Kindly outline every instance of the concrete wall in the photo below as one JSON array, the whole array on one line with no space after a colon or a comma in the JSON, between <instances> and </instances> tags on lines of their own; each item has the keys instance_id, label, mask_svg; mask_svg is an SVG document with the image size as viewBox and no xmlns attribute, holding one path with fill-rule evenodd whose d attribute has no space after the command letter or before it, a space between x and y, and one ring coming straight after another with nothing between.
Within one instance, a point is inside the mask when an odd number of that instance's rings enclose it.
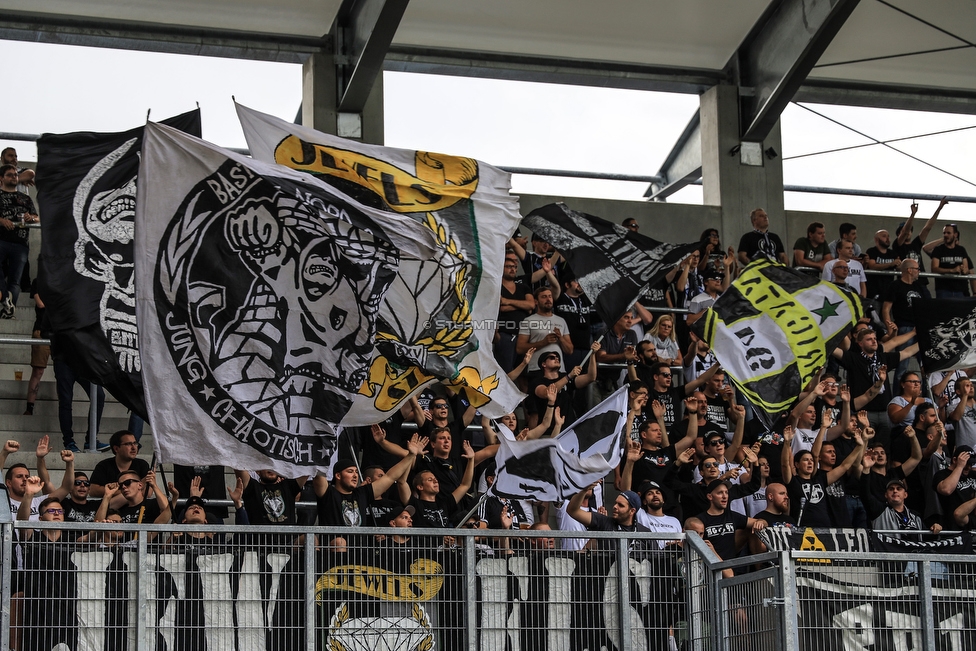
<instances>
[{"instance_id":1,"label":"concrete wall","mask_svg":"<svg viewBox=\"0 0 976 651\"><path fill-rule=\"evenodd\" d=\"M697 240L705 228L721 228L721 211L720 207L640 201L626 201L529 195L522 195L520 199L521 211L524 216L537 207L561 200L575 210L592 214L617 223L632 217L641 225L640 232L657 240L677 243ZM849 221L858 227L858 244L865 250L873 245L874 232L883 228L889 230L893 240L895 230L900 223L906 220L910 210L906 202L904 215L892 217L799 211L786 211L786 215L770 214L770 230L780 236L788 250L788 255L792 257L792 246L797 238L805 236L808 224L817 221L825 224L828 242L837 239L839 224ZM943 209L943 214L930 233L929 240L940 237L944 223L957 223L961 234L961 242L971 253L976 253L976 222L955 222L950 218L953 213L951 204ZM917 215L914 230L917 235L932 212L927 212ZM723 246L737 246L738 238L731 242L723 242Z\"/></svg>"}]
</instances>

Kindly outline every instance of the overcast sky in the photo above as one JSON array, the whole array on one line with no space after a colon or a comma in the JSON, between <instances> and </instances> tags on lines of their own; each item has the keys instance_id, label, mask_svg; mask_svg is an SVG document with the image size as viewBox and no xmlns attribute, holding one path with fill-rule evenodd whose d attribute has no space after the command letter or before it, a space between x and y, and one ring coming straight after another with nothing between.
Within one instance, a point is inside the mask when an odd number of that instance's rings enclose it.
<instances>
[{"instance_id":1,"label":"overcast sky","mask_svg":"<svg viewBox=\"0 0 976 651\"><path fill-rule=\"evenodd\" d=\"M386 144L472 156L494 165L654 175L698 105L698 96L385 72ZM231 98L259 110L293 121L301 100L301 66L295 65L6 41L0 41L0 55L5 61L31 62L13 75L15 96L5 102L0 132L23 133L126 130L143 123L150 108L152 118L161 119L201 105L204 138L222 146L245 147ZM976 196L976 169L971 158L976 148L976 128L901 142L894 146L965 179L960 180L880 146L788 160L795 156L872 141L793 104L782 115L785 184ZM880 141L976 125L976 116L809 105L813 109ZM646 184L518 176L513 178L513 192L641 200ZM787 209L907 216L907 201L786 193ZM942 216L951 220L976 221L976 203L947 206ZM702 203L700 188L690 187L669 198L669 202ZM3 142L17 146L22 161L36 159L32 143ZM936 205L922 202L921 214L926 217Z\"/></svg>"}]
</instances>

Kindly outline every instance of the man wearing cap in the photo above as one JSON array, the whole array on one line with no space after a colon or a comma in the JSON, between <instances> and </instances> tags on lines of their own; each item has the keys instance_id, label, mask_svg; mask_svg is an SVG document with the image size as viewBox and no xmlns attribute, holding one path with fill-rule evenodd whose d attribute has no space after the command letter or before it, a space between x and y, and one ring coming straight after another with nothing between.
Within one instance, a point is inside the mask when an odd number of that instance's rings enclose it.
<instances>
[{"instance_id":1,"label":"man wearing cap","mask_svg":"<svg viewBox=\"0 0 976 651\"><path fill-rule=\"evenodd\" d=\"M901 479L892 479L886 483L884 503L876 500L869 490L862 490L862 496L871 521L871 529L878 531L885 531L906 530L921 531L927 529L934 533L939 533L942 529L942 525L936 522L930 527L926 527L921 518L907 507L905 503L908 496L907 484Z\"/></svg>"},{"instance_id":2,"label":"man wearing cap","mask_svg":"<svg viewBox=\"0 0 976 651\"><path fill-rule=\"evenodd\" d=\"M414 434L408 442L407 455L387 472L384 476L368 484L360 485L359 471L355 460L351 458L340 458L335 464L331 484L324 475L318 475L312 480L317 500L318 522L319 526L375 526L383 524L372 521L370 505L390 489L401 475L410 471L418 455L422 454L429 440ZM373 425L374 430L380 425Z\"/></svg>"},{"instance_id":3,"label":"man wearing cap","mask_svg":"<svg viewBox=\"0 0 976 651\"><path fill-rule=\"evenodd\" d=\"M683 530L680 521L676 518L664 513L665 498L662 486L654 481L648 481L641 485L640 492L644 506L636 513L638 522L652 532L680 534ZM662 550L669 542L663 539L657 542Z\"/></svg>"},{"instance_id":4,"label":"man wearing cap","mask_svg":"<svg viewBox=\"0 0 976 651\"><path fill-rule=\"evenodd\" d=\"M568 427L575 421L577 416L575 407L577 392L595 381L597 377L597 352L602 347L598 341L590 345L592 351L587 366L587 371L584 375L580 366L575 366L567 373L561 372L562 363L558 351L550 351L539 358L540 377L530 383L529 389L532 399L525 404L529 413L528 427L535 427L549 406L558 407L565 421L563 427ZM549 386L555 386L557 394L554 405L549 405ZM543 435L547 435L551 429Z\"/></svg>"},{"instance_id":5,"label":"man wearing cap","mask_svg":"<svg viewBox=\"0 0 976 651\"><path fill-rule=\"evenodd\" d=\"M405 529L413 527L413 517L415 513L415 507L408 505L399 505L392 510L387 516L385 521L389 527L396 529ZM405 548L411 541L411 537L398 532L387 536L387 541L393 546L397 548Z\"/></svg>"},{"instance_id":6,"label":"man wearing cap","mask_svg":"<svg viewBox=\"0 0 976 651\"><path fill-rule=\"evenodd\" d=\"M581 491L571 498L567 507L567 514L591 531L640 532L646 532L650 530L637 521L637 513L641 508L641 498L633 491L628 490L620 493L614 502L609 515L587 511L582 508L583 501L588 491L597 485L592 483L588 488ZM600 539L597 546L603 550L612 550L616 548L616 541L611 539ZM643 547L643 541L631 541L631 548Z\"/></svg>"},{"instance_id":7,"label":"man wearing cap","mask_svg":"<svg viewBox=\"0 0 976 651\"><path fill-rule=\"evenodd\" d=\"M764 528L767 523L763 520L750 518L728 508L731 485L726 480L716 479L708 483L707 490L708 508L696 516L704 525L703 539L710 542L717 555L724 560L732 560L745 543L747 531L754 533Z\"/></svg>"},{"instance_id":8,"label":"man wearing cap","mask_svg":"<svg viewBox=\"0 0 976 651\"><path fill-rule=\"evenodd\" d=\"M562 317L553 313L554 297L551 289L545 287L535 290L534 294L536 305L536 311L521 322L516 342L516 355L525 355L530 348L537 349L529 363L530 370L538 367L541 357L550 352L558 352L562 354L571 354L574 349L568 325ZM566 371L561 362L560 371Z\"/></svg>"},{"instance_id":9,"label":"man wearing cap","mask_svg":"<svg viewBox=\"0 0 976 651\"><path fill-rule=\"evenodd\" d=\"M949 467L936 473L932 481L938 495L942 513L941 525L948 530L956 527L954 513L965 502L972 498L976 487L976 474L972 473L972 465L976 460L972 446L957 446L955 450Z\"/></svg>"},{"instance_id":10,"label":"man wearing cap","mask_svg":"<svg viewBox=\"0 0 976 651\"><path fill-rule=\"evenodd\" d=\"M708 308L712 307L721 294L725 276L723 273L710 267L703 273L704 287L704 291L691 299L688 306L689 313L686 317L686 323L690 325L697 321L705 312Z\"/></svg>"}]
</instances>

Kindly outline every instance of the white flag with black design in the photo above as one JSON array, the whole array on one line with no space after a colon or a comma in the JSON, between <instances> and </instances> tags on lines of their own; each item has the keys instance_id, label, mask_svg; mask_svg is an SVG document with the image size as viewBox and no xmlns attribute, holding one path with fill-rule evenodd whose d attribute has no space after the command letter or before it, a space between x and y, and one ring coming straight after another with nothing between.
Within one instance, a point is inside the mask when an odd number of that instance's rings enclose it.
<instances>
[{"instance_id":1,"label":"white flag with black design","mask_svg":"<svg viewBox=\"0 0 976 651\"><path fill-rule=\"evenodd\" d=\"M493 490L494 494L512 499L526 499L552 501L567 499L605 476L619 465L622 454L621 441L628 410L628 387L622 387L575 422L573 426L555 437L528 441L517 441L511 431L499 423L499 449L496 455L497 474Z\"/></svg>"},{"instance_id":2,"label":"white flag with black design","mask_svg":"<svg viewBox=\"0 0 976 651\"><path fill-rule=\"evenodd\" d=\"M136 219L136 297L146 398L160 460L189 465L210 464L253 469L268 468L291 478L328 468L336 447L336 425L341 422L363 382L374 350L378 306L395 275L401 251L421 260L432 253L434 240L429 231L412 220L363 205L318 180L283 167L257 162L161 125L149 124L145 129Z\"/></svg>"},{"instance_id":3,"label":"white flag with black design","mask_svg":"<svg viewBox=\"0 0 976 651\"><path fill-rule=\"evenodd\" d=\"M598 217L573 210L561 202L537 208L524 218L523 224L554 247L564 256L586 295L605 324L612 325L629 309L647 287L656 284L674 266L698 247L700 243L674 244L660 242Z\"/></svg>"},{"instance_id":4,"label":"white flag with black design","mask_svg":"<svg viewBox=\"0 0 976 651\"><path fill-rule=\"evenodd\" d=\"M512 411L524 397L493 358L492 343L495 332L506 244L520 221L517 198L510 195L510 174L472 158L373 145L340 138L236 105L252 157L284 165L320 179L366 205L403 216L431 230L437 240L437 255L419 262L403 255L395 278L380 305L377 326L377 351L369 365L369 374L344 421L344 425L370 425L388 418L423 388L438 380L466 398L489 417L498 418Z\"/></svg>"}]
</instances>

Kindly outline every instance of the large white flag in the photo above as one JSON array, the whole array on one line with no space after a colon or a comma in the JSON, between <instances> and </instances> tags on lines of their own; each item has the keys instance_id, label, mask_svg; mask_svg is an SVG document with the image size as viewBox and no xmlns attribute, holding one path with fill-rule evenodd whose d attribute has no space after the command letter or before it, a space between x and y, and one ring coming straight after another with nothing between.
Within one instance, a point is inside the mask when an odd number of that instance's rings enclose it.
<instances>
[{"instance_id":1,"label":"large white flag","mask_svg":"<svg viewBox=\"0 0 976 651\"><path fill-rule=\"evenodd\" d=\"M524 397L493 360L492 343L498 311L505 245L519 224L518 201L509 194L510 174L474 159L363 144L332 136L236 105L252 157L310 173L362 202L410 218L435 233L439 253L429 260L410 260L403 256L396 276L379 309L377 352L370 365L368 377L343 424L364 425L381 421L424 387L439 379L456 390L464 389L468 399L485 414L497 418L512 411Z\"/></svg>"},{"instance_id":2,"label":"large white flag","mask_svg":"<svg viewBox=\"0 0 976 651\"><path fill-rule=\"evenodd\" d=\"M621 438L628 412L628 388L624 386L575 422L573 426L554 438L520 441L503 425L499 423L500 447L496 455L497 473L492 491L498 495L512 499L527 499L553 501L567 499L605 476L619 465L622 453Z\"/></svg>"},{"instance_id":3,"label":"large white flag","mask_svg":"<svg viewBox=\"0 0 976 651\"><path fill-rule=\"evenodd\" d=\"M422 259L435 251L430 230L401 215L364 206L321 181L284 167L257 162L159 124L146 126L139 177L135 238L136 301L146 401L161 461L185 464L221 464L241 468L268 468L292 477L328 468L335 449L336 430L364 381L373 354L378 306L395 276L400 252Z\"/></svg>"}]
</instances>

